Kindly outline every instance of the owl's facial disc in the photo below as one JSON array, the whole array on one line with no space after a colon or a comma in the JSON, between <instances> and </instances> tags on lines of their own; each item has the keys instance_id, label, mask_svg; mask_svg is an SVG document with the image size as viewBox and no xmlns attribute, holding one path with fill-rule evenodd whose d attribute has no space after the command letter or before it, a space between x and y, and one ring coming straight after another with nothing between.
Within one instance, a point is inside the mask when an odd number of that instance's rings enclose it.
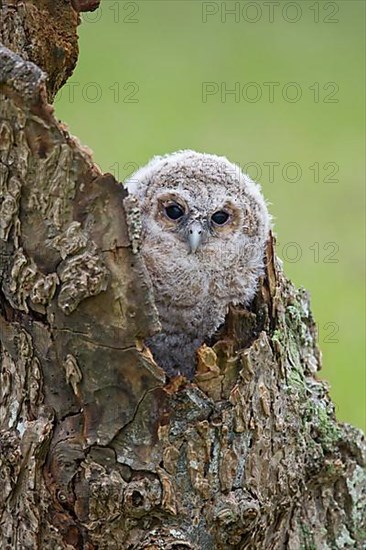
<instances>
[{"instance_id":1,"label":"owl's facial disc","mask_svg":"<svg viewBox=\"0 0 366 550\"><path fill-rule=\"evenodd\" d=\"M240 217L239 210L234 204L227 202L213 210L198 208L194 205L190 206L180 194L174 193L165 193L157 197L157 202L156 219L164 231L167 230L175 235L181 241L187 244L189 253L195 254L204 244L209 242L213 238L229 236L235 229L238 223Z\"/></svg>"}]
</instances>

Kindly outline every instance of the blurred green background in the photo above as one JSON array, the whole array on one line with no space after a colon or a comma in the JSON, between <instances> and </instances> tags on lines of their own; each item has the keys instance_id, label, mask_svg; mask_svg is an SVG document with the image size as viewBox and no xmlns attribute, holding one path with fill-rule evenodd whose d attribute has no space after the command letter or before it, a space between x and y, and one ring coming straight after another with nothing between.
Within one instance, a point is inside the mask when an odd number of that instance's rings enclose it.
<instances>
[{"instance_id":1,"label":"blurred green background","mask_svg":"<svg viewBox=\"0 0 366 550\"><path fill-rule=\"evenodd\" d=\"M365 332L364 257L365 240L364 217L364 116L365 83L364 54L364 1L322 2L259 2L143 1L133 2L102 0L99 11L81 16L79 62L74 74L61 91L55 103L56 115L69 124L71 132L93 149L95 160L104 171L112 171L121 181L153 155L186 148L226 155L261 183L275 219L279 255L284 259L286 272L298 286L303 286L310 291L313 311L319 327L319 340L323 355L323 369L320 375L329 380L339 419L366 428L365 396L366 392L364 336Z\"/></svg>"}]
</instances>

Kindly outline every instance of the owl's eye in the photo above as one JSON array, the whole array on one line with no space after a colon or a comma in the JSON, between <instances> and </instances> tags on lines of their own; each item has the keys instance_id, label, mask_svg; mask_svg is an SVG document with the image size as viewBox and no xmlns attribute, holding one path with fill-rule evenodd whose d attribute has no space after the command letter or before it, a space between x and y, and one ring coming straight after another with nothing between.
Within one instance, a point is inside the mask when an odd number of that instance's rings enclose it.
<instances>
[{"instance_id":1,"label":"owl's eye","mask_svg":"<svg viewBox=\"0 0 366 550\"><path fill-rule=\"evenodd\" d=\"M223 225L227 222L229 218L229 214L223 210L215 212L211 217L211 220L217 225Z\"/></svg>"},{"instance_id":2,"label":"owl's eye","mask_svg":"<svg viewBox=\"0 0 366 550\"><path fill-rule=\"evenodd\" d=\"M172 220L177 220L181 218L184 214L184 211L182 207L177 204L173 204L166 207L165 208L165 212L168 218Z\"/></svg>"}]
</instances>

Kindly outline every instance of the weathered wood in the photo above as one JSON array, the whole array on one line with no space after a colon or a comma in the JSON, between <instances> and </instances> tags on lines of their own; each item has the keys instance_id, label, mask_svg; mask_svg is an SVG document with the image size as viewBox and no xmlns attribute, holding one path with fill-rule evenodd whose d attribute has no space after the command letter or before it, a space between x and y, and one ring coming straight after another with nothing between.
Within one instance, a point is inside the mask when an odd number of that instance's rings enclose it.
<instances>
[{"instance_id":1,"label":"weathered wood","mask_svg":"<svg viewBox=\"0 0 366 550\"><path fill-rule=\"evenodd\" d=\"M28 60L27 47L17 46L17 54L3 47L0 52L0 284L1 361L0 386L0 547L6 549L198 549L363 548L366 543L366 499L365 442L360 430L337 423L325 383L316 378L320 363L316 330L305 291L297 291L285 277L275 256L272 237L267 250L267 272L251 311L233 307L219 335L199 349L197 373L192 383L182 378L167 381L142 341L160 328L147 275L139 253L139 212L134 202L110 174L102 175L86 150L54 119L47 97L45 72ZM64 49L73 52L77 14L70 3L54 2L54 10L69 10L65 21L51 21L47 32L34 25L31 40L38 43L39 52L33 60L51 73L48 96L52 96L73 68L75 60L72 54L62 64L43 50L43 38L55 24L69 27ZM6 2L3 34L9 47L15 47L10 30L15 26L19 37L32 25L33 2L24 2L16 9ZM50 2L42 2L42 9L49 9Z\"/></svg>"},{"instance_id":2,"label":"weathered wood","mask_svg":"<svg viewBox=\"0 0 366 550\"><path fill-rule=\"evenodd\" d=\"M77 28L79 17L78 6L73 7L73 3L68 0L64 1L56 0L2 0L0 14L0 42L19 55L25 60L32 61L48 74L46 85L51 102L58 90L72 73L75 67L78 55ZM98 6L99 2L94 2L93 10Z\"/></svg>"}]
</instances>

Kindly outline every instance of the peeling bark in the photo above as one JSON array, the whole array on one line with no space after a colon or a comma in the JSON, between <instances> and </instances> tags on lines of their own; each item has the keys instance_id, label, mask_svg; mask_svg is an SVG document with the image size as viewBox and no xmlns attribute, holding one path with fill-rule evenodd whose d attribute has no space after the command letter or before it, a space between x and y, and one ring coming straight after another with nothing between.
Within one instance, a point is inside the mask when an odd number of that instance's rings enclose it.
<instances>
[{"instance_id":1,"label":"peeling bark","mask_svg":"<svg viewBox=\"0 0 366 550\"><path fill-rule=\"evenodd\" d=\"M77 51L76 40L77 10L93 8L97 2L28 2L3 2L1 36L6 46L0 49L0 284L0 359L0 547L6 549L259 549L305 549L364 548L366 543L366 501L365 440L360 431L336 421L325 383L316 378L320 365L316 329L305 290L296 290L285 277L275 256L273 237L268 242L266 275L251 310L232 308L220 333L198 351L196 375L192 383L180 377L168 381L143 342L160 328L150 285L139 251L140 228L138 207L111 175L102 175L89 154L54 118L46 97L51 99L75 66ZM45 41L64 51L63 61Z\"/></svg>"}]
</instances>

